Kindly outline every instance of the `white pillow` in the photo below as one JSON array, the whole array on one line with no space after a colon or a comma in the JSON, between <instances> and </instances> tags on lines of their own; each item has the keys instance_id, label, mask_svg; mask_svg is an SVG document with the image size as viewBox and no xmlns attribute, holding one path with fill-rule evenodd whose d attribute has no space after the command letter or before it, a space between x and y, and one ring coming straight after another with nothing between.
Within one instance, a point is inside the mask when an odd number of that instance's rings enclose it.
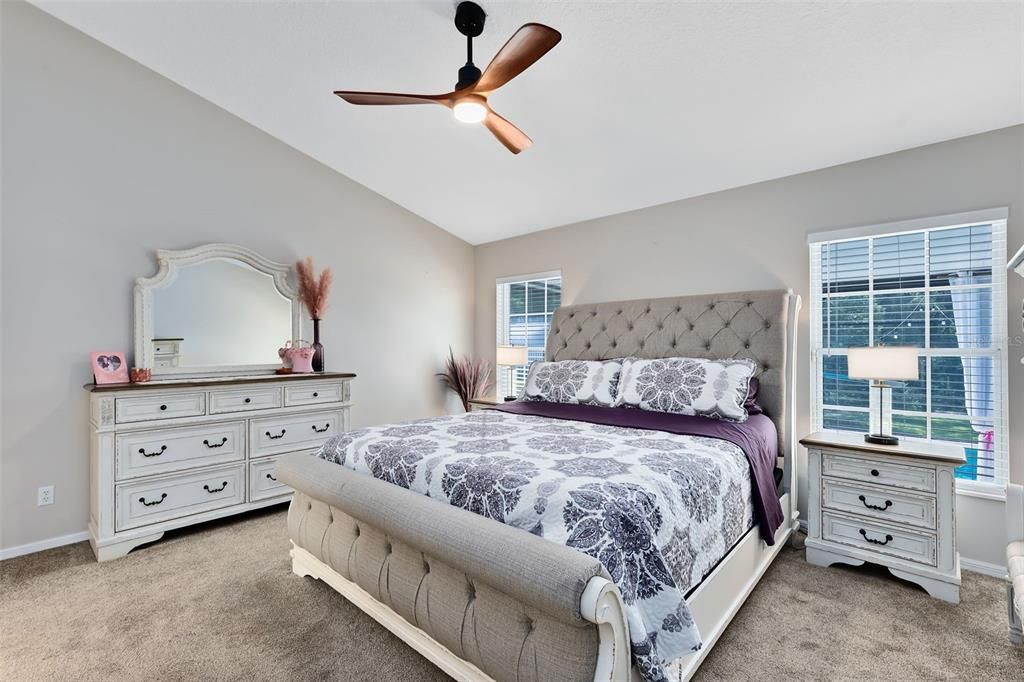
<instances>
[{"instance_id":1,"label":"white pillow","mask_svg":"<svg viewBox=\"0 0 1024 682\"><path fill-rule=\"evenodd\" d=\"M748 414L744 406L751 378L757 370L757 364L750 360L714 360L678 357L659 359L626 358L623 362L615 406L636 407L646 410L707 417L726 421L745 422Z\"/></svg>"},{"instance_id":2,"label":"white pillow","mask_svg":"<svg viewBox=\"0 0 1024 682\"><path fill-rule=\"evenodd\" d=\"M615 402L619 377L622 364L618 361L589 361L572 360L556 362L534 362L530 367L524 387L519 397L520 400L610 406Z\"/></svg>"}]
</instances>

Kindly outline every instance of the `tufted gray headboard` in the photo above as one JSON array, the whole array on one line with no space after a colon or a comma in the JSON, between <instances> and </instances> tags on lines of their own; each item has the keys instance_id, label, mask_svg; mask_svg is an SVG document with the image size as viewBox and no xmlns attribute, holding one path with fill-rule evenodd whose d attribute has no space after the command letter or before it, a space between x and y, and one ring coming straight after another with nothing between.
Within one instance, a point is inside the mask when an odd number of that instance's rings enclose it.
<instances>
[{"instance_id":1,"label":"tufted gray headboard","mask_svg":"<svg viewBox=\"0 0 1024 682\"><path fill-rule=\"evenodd\" d=\"M601 360L631 356L643 358L681 357L724 358L750 358L759 363L759 401L765 412L776 424L780 438L780 454L791 452L792 362L796 311L800 298L785 290L766 290L564 306L554 312L545 355L547 360Z\"/></svg>"}]
</instances>

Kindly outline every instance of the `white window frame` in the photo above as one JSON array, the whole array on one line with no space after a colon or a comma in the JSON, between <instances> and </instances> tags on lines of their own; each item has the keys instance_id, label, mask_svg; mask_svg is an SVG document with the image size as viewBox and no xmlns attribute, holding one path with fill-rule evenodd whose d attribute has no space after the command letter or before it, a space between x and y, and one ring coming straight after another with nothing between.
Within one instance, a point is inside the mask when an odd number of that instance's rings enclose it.
<instances>
[{"instance_id":1,"label":"white window frame","mask_svg":"<svg viewBox=\"0 0 1024 682\"><path fill-rule=\"evenodd\" d=\"M508 320L510 315L509 302L503 295L503 289L507 284L524 283L535 280L543 280L556 278L560 280L564 295L564 281L560 269L542 272L509 276L497 278L495 283L496 301L496 345L507 345L509 337ZM507 369L495 365L496 371L495 384L497 396L509 395L510 390L507 384ZM545 333L545 344L547 339L548 329Z\"/></svg>"},{"instance_id":2,"label":"white window frame","mask_svg":"<svg viewBox=\"0 0 1024 682\"><path fill-rule=\"evenodd\" d=\"M1008 380L1007 273L1002 264L1006 262L1006 227L1009 210L1004 207L984 210L859 227L816 232L808 235L810 262L810 333L811 409L813 430L824 430L824 413L822 377L825 354L846 354L846 349L826 348L822 338L823 297L820 264L820 248L822 244L858 240L940 229L946 229L991 223L993 229L992 250L992 331L993 347L989 349L932 349L926 341L926 347L918 349L919 357L928 358L926 384L928 404L931 408L931 357L976 355L992 357L994 377L998 383L993 392L998 404L993 415L993 428L995 435L996 480L992 482L956 479L958 493L994 499L1005 499L1005 484L1009 477ZM928 253L926 249L924 287L888 290L884 293L931 292L931 277L927 275ZM930 424L933 417L944 418L948 416L940 413L893 410L893 415L926 416ZM872 259L868 257L868 290L856 294L873 296ZM930 337L929 306L925 307L925 338ZM862 411L857 408L843 408L850 411ZM911 440L927 440L902 436Z\"/></svg>"}]
</instances>

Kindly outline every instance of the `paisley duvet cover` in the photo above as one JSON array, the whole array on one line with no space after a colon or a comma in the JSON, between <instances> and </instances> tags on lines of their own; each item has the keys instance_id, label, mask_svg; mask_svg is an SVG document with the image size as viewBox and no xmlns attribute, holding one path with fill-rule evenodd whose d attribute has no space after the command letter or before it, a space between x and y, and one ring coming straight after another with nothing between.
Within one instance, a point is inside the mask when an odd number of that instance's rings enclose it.
<instances>
[{"instance_id":1,"label":"paisley duvet cover","mask_svg":"<svg viewBox=\"0 0 1024 682\"><path fill-rule=\"evenodd\" d=\"M609 424L599 417L586 421L537 415L544 407L525 403L516 413L493 410L355 430L336 436L323 446L318 457L581 551L599 559L621 592L626 608L634 663L646 681L665 680L664 664L700 648L702 642L684 597L755 523L756 484L752 483L752 463L738 444L719 438ZM622 414L623 409L592 407L594 415L609 410Z\"/></svg>"}]
</instances>

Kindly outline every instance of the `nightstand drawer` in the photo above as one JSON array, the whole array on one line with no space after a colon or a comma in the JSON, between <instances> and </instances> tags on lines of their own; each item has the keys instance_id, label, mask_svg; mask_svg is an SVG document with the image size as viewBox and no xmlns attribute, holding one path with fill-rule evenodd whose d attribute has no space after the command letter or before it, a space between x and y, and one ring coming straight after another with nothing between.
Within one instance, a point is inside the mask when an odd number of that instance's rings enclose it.
<instances>
[{"instance_id":1,"label":"nightstand drawer","mask_svg":"<svg viewBox=\"0 0 1024 682\"><path fill-rule=\"evenodd\" d=\"M827 453L823 453L821 467L823 476L863 481L885 486L889 486L934 493L936 489L936 473L934 467L901 464L885 461Z\"/></svg>"},{"instance_id":2,"label":"nightstand drawer","mask_svg":"<svg viewBox=\"0 0 1024 682\"><path fill-rule=\"evenodd\" d=\"M822 539L828 542L834 542L879 554L893 556L931 566L936 566L936 535L929 533L916 531L900 526L879 522L844 517L827 512L822 512Z\"/></svg>"},{"instance_id":3,"label":"nightstand drawer","mask_svg":"<svg viewBox=\"0 0 1024 682\"><path fill-rule=\"evenodd\" d=\"M838 479L824 478L822 489L822 506L827 509L833 509L857 515L930 529L936 529L936 501L934 497L909 493L889 488L843 481Z\"/></svg>"}]
</instances>

